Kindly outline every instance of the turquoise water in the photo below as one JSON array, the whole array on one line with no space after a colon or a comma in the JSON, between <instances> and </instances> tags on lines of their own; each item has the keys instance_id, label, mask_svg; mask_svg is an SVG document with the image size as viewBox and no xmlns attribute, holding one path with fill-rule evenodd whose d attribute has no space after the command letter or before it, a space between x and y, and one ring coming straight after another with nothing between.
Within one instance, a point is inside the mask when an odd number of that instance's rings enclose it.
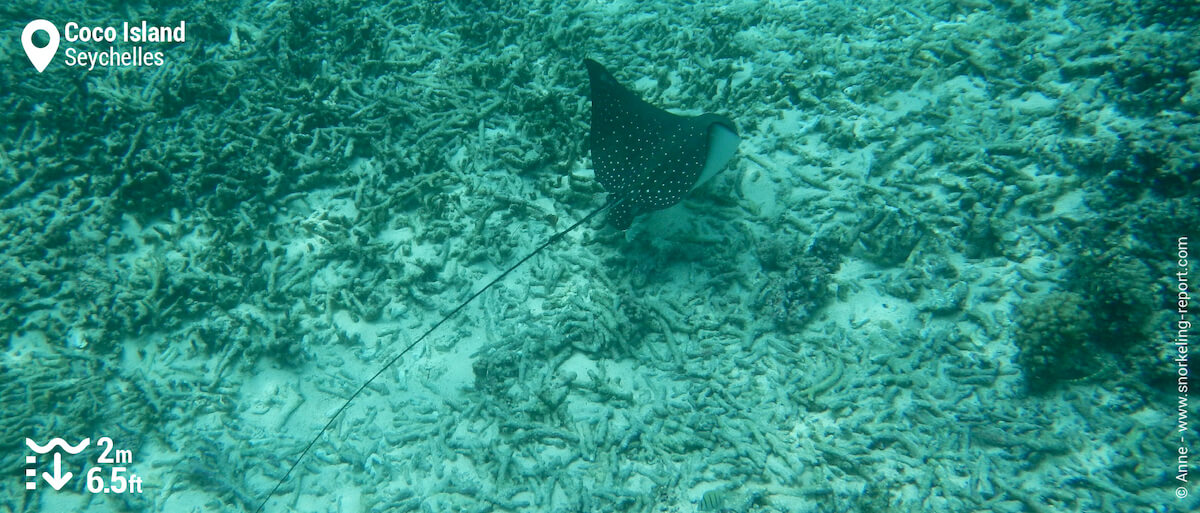
<instances>
[{"instance_id":1,"label":"turquoise water","mask_svg":"<svg viewBox=\"0 0 1200 513\"><path fill-rule=\"evenodd\" d=\"M1194 511L1196 434L1189 382L1191 244L1200 225L1200 8L1178 2L935 1L931 2L456 3L224 2L12 4L0 12L0 349L0 460L11 470L0 494L3 511L255 511L454 511L995 511ZM736 123L740 144L725 170L670 208L641 213L622 231L601 213L543 250L421 340L420 335L537 246L617 196L596 179L587 57L602 63L617 81L654 106L689 116L715 112ZM383 372L339 414L273 494L276 485L349 397L381 368ZM31 449L26 440L90 443L79 452ZM23 30L40 18L60 33L36 32L23 42ZM143 23L160 41L131 41Z\"/></svg>"}]
</instances>

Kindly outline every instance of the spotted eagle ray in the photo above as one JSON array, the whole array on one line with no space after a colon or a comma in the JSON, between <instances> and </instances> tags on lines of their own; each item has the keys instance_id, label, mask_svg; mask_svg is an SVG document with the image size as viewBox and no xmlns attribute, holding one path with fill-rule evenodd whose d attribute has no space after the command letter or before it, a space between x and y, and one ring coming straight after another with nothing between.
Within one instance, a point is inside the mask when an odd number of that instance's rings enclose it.
<instances>
[{"instance_id":1,"label":"spotted eagle ray","mask_svg":"<svg viewBox=\"0 0 1200 513\"><path fill-rule=\"evenodd\" d=\"M392 358L358 388L330 417L256 509L256 513L262 510L315 444L359 395L381 375L438 328L483 293L540 252L601 212L611 208L609 218L617 229L626 230L636 216L675 205L688 193L722 171L733 156L740 141L735 124L727 117L709 113L696 116L677 115L653 106L619 83L607 69L593 59L584 59L591 86L591 126L590 141L593 165L597 180L610 195L606 203L548 239L463 301Z\"/></svg>"},{"instance_id":2,"label":"spotted eagle ray","mask_svg":"<svg viewBox=\"0 0 1200 513\"><path fill-rule=\"evenodd\" d=\"M640 214L669 207L679 202L685 194L704 183L723 169L734 153L739 140L735 124L724 116L708 113L693 117L677 115L653 106L619 83L603 66L591 59L585 59L591 83L592 117L590 140L595 177L618 203L613 204L608 218L619 229L628 229L634 217Z\"/></svg>"}]
</instances>

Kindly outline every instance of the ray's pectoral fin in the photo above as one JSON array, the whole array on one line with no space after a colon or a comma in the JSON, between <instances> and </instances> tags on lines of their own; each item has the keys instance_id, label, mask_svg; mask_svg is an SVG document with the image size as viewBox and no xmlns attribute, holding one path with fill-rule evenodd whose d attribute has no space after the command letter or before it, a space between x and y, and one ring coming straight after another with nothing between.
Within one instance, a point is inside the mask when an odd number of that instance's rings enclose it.
<instances>
[{"instance_id":1,"label":"ray's pectoral fin","mask_svg":"<svg viewBox=\"0 0 1200 513\"><path fill-rule=\"evenodd\" d=\"M721 171L725 169L736 152L740 142L740 138L731 122L727 120L718 120L709 125L708 132L708 145L704 168L692 190L700 186L715 176Z\"/></svg>"},{"instance_id":2,"label":"ray's pectoral fin","mask_svg":"<svg viewBox=\"0 0 1200 513\"><path fill-rule=\"evenodd\" d=\"M627 229L633 218L641 214L669 207L679 202L686 194L723 170L735 153L740 140L736 125L728 118L714 114L695 116L676 115L651 105L623 86L600 64L590 59L585 59L591 84L592 118L590 141L593 165L597 179L607 191L620 201L610 212L609 218L618 229Z\"/></svg>"}]
</instances>

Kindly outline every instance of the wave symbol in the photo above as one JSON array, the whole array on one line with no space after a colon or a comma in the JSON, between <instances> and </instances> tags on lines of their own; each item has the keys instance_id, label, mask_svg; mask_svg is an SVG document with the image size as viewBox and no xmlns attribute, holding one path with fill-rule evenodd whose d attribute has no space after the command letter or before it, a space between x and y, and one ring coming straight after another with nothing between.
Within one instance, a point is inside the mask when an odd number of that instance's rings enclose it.
<instances>
[{"instance_id":1,"label":"wave symbol","mask_svg":"<svg viewBox=\"0 0 1200 513\"><path fill-rule=\"evenodd\" d=\"M56 437L44 446L40 446L30 438L26 438L26 445L34 452L40 454L45 454L57 447L72 455L77 454L84 450L90 444L90 438L85 438L75 446L71 446L61 438Z\"/></svg>"}]
</instances>

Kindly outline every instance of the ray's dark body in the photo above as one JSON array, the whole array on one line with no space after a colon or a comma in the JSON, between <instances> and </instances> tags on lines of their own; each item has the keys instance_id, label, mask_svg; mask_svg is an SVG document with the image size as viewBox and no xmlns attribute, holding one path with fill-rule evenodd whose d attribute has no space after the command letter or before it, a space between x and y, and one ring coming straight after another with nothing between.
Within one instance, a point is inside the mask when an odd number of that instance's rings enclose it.
<instances>
[{"instance_id":1,"label":"ray's dark body","mask_svg":"<svg viewBox=\"0 0 1200 513\"><path fill-rule=\"evenodd\" d=\"M617 229L628 229L634 217L644 213L669 207L677 203L696 185L704 168L708 154L709 131L713 124L721 124L736 134L736 126L729 118L715 114L704 114L696 117L676 115L653 106L619 83L608 70L592 59L585 59L591 86L591 113L592 123L589 141L596 178L609 193L624 200L610 208L608 217Z\"/></svg>"}]
</instances>

